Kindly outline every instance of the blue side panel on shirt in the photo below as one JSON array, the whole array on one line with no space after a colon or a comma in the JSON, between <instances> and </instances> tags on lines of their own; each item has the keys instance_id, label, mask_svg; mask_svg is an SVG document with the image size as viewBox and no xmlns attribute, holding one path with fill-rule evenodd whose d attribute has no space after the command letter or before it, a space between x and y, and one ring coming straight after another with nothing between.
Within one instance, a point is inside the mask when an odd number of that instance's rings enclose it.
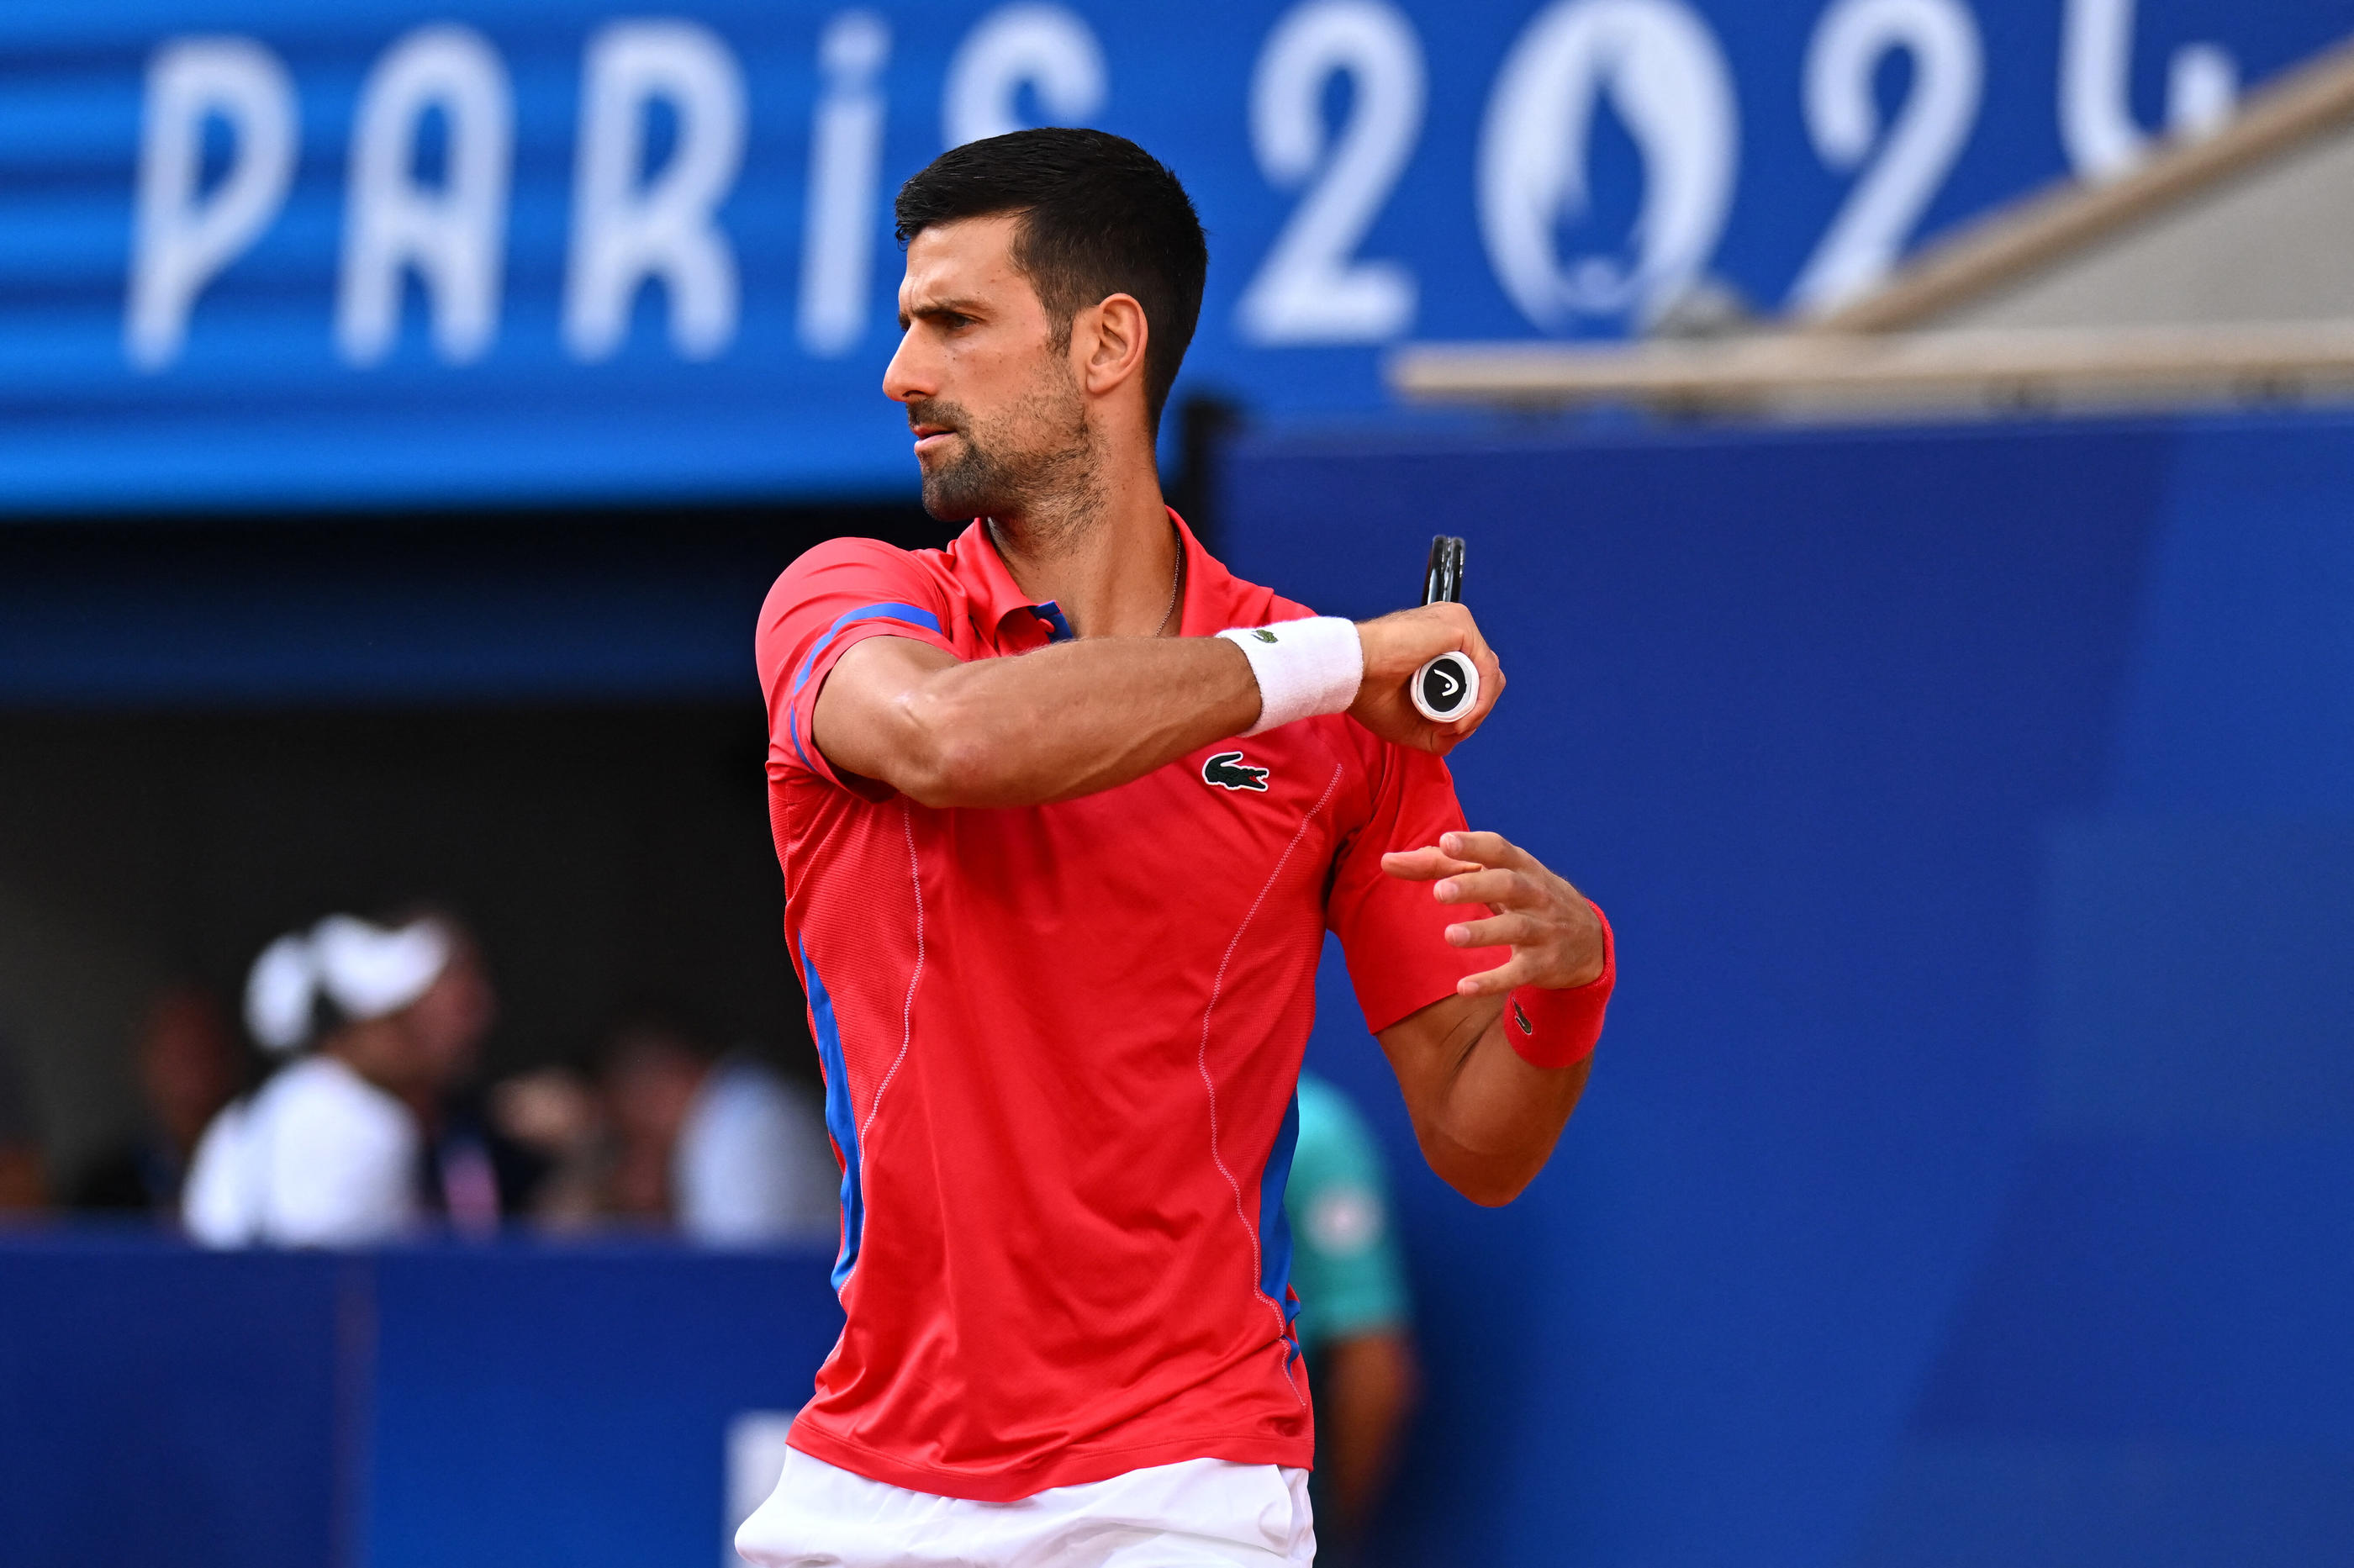
<instances>
[{"instance_id":1,"label":"blue side panel on shirt","mask_svg":"<svg viewBox=\"0 0 2354 1568\"><path fill-rule=\"evenodd\" d=\"M843 614L811 648L796 674L792 690L796 694L807 681L817 659L843 627L854 621L870 619L895 620L921 627L939 635L946 636L936 615L927 609L908 603L893 601L860 607Z\"/></svg>"},{"instance_id":2,"label":"blue side panel on shirt","mask_svg":"<svg viewBox=\"0 0 2354 1568\"><path fill-rule=\"evenodd\" d=\"M843 1240L831 1276L837 1294L846 1282L857 1260L863 1229L863 1200L857 1128L847 1080L846 1065L838 1026L829 993L801 943L801 967L825 1079L825 1122L841 1156L843 1168L841 1193Z\"/></svg>"},{"instance_id":3,"label":"blue side panel on shirt","mask_svg":"<svg viewBox=\"0 0 2354 1568\"><path fill-rule=\"evenodd\" d=\"M1298 1303L1288 1297L1292 1241L1284 1199L1298 1139L1299 1120L1299 1098L1296 1090L1286 1108L1283 1121L1261 1175L1259 1202L1259 1230L1261 1262L1261 1287L1269 1298L1281 1305L1288 1329L1298 1311Z\"/></svg>"}]
</instances>

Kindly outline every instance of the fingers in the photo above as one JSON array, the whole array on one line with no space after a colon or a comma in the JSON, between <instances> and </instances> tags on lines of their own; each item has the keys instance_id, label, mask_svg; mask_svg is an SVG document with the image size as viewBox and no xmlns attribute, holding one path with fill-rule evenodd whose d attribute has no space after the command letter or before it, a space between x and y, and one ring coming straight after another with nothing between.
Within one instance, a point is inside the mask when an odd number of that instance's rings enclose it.
<instances>
[{"instance_id":1,"label":"fingers","mask_svg":"<svg viewBox=\"0 0 2354 1568\"><path fill-rule=\"evenodd\" d=\"M1476 654L1486 647L1478 630L1475 619L1468 609L1458 602L1449 601L1424 607L1444 626L1449 647Z\"/></svg>"},{"instance_id":2,"label":"fingers","mask_svg":"<svg viewBox=\"0 0 2354 1568\"><path fill-rule=\"evenodd\" d=\"M1382 867L1386 874L1407 881L1426 881L1484 869L1476 863L1458 860L1446 854L1434 845L1408 851L1385 853L1382 857Z\"/></svg>"},{"instance_id":3,"label":"fingers","mask_svg":"<svg viewBox=\"0 0 2354 1568\"><path fill-rule=\"evenodd\" d=\"M1511 959L1498 968L1465 977L1457 983L1457 994L1470 996L1503 995L1530 981L1532 969L1518 948Z\"/></svg>"},{"instance_id":4,"label":"fingers","mask_svg":"<svg viewBox=\"0 0 2354 1568\"><path fill-rule=\"evenodd\" d=\"M1500 834L1465 830L1442 833L1437 844L1384 857L1384 867L1403 878L1431 882L1434 900L1444 906L1486 906L1486 917L1449 923L1443 939L1458 949L1509 948L1511 955L1503 965L1459 980L1457 993L1467 996L1499 995L1528 983L1558 988L1589 983L1606 960L1598 916L1573 886Z\"/></svg>"},{"instance_id":5,"label":"fingers","mask_svg":"<svg viewBox=\"0 0 2354 1568\"><path fill-rule=\"evenodd\" d=\"M1535 863L1527 853L1495 832L1462 831L1442 834L1437 846L1443 853L1492 867L1525 868Z\"/></svg>"},{"instance_id":6,"label":"fingers","mask_svg":"<svg viewBox=\"0 0 2354 1568\"><path fill-rule=\"evenodd\" d=\"M1450 874L1433 889L1436 898L1442 904L1485 904L1500 907L1527 906L1538 902L1539 890L1519 870L1481 868L1464 874Z\"/></svg>"},{"instance_id":7,"label":"fingers","mask_svg":"<svg viewBox=\"0 0 2354 1568\"><path fill-rule=\"evenodd\" d=\"M1484 919L1449 925L1444 935L1449 944L1458 948L1517 947L1534 943L1544 934L1538 921L1527 914L1515 911L1507 911Z\"/></svg>"},{"instance_id":8,"label":"fingers","mask_svg":"<svg viewBox=\"0 0 2354 1568\"><path fill-rule=\"evenodd\" d=\"M1495 707L1506 683L1497 655L1485 641L1469 610L1458 603L1438 603L1399 611L1358 624L1365 675L1349 712L1369 729L1387 741L1443 757L1475 732ZM1469 712L1451 723L1435 723L1421 717L1407 694L1412 676L1430 659L1449 651L1468 653L1480 675L1479 696Z\"/></svg>"},{"instance_id":9,"label":"fingers","mask_svg":"<svg viewBox=\"0 0 2354 1568\"><path fill-rule=\"evenodd\" d=\"M1367 679L1399 683L1433 657L1450 651L1475 652L1486 648L1468 610L1458 604L1440 603L1396 612L1358 625Z\"/></svg>"},{"instance_id":10,"label":"fingers","mask_svg":"<svg viewBox=\"0 0 2354 1568\"><path fill-rule=\"evenodd\" d=\"M1449 726L1458 741L1475 732L1496 706L1504 690L1505 681L1500 662L1467 610L1463 616L1461 650L1472 659L1479 677L1479 696L1470 712Z\"/></svg>"},{"instance_id":11,"label":"fingers","mask_svg":"<svg viewBox=\"0 0 2354 1568\"><path fill-rule=\"evenodd\" d=\"M1458 603L1442 603L1424 607L1424 613L1432 618L1428 629L1438 640L1437 652L1460 652L1471 659L1478 674L1478 695L1469 711L1450 722L1429 724L1421 747L1443 756L1477 731L1495 705L1502 688L1500 664L1484 639L1469 611ZM1419 669L1424 661L1418 658L1415 668Z\"/></svg>"},{"instance_id":12,"label":"fingers","mask_svg":"<svg viewBox=\"0 0 2354 1568\"><path fill-rule=\"evenodd\" d=\"M1441 835L1438 844L1384 853L1381 860L1384 872L1405 880L1434 881L1442 877L1454 878L1454 885L1434 890L1441 903L1520 904L1534 900L1539 891L1526 872L1536 863L1524 851L1493 832L1451 832Z\"/></svg>"}]
</instances>

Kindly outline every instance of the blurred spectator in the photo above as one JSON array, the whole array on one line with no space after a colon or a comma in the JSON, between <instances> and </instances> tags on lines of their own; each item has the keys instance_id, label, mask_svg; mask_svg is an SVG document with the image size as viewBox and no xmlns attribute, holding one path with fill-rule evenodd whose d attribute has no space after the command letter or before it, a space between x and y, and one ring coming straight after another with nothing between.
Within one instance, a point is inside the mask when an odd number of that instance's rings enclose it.
<instances>
[{"instance_id":1,"label":"blurred spectator","mask_svg":"<svg viewBox=\"0 0 2354 1568\"><path fill-rule=\"evenodd\" d=\"M387 1240L415 1226L421 1210L417 1177L426 1147L414 1105L429 1102L446 1087L451 1045L419 1022L418 1009L459 953L459 941L443 923L428 917L390 928L341 914L271 943L253 966L247 991L246 1021L259 1044L281 1054L310 1049L216 1118L198 1145L184 1196L184 1217L192 1234L207 1245L352 1245Z\"/></svg>"},{"instance_id":2,"label":"blurred spectator","mask_svg":"<svg viewBox=\"0 0 2354 1568\"><path fill-rule=\"evenodd\" d=\"M602 1089L614 1144L610 1180L610 1204L618 1213L673 1224L688 1238L709 1245L737 1245L836 1240L839 1233L839 1174L819 1109L770 1069L741 1054L723 1055L698 1033L659 1017L630 1021L613 1033L604 1060Z\"/></svg>"},{"instance_id":3,"label":"blurred spectator","mask_svg":"<svg viewBox=\"0 0 2354 1568\"><path fill-rule=\"evenodd\" d=\"M1388 1219L1386 1187L1379 1149L1356 1110L1337 1088L1308 1074L1299 1080L1298 1138L1284 1197L1294 1244L1292 1278L1301 1304L1296 1326L1315 1395L1318 1453L1312 1478L1320 1563L1344 1565L1357 1559L1397 1458L1400 1442L1416 1397L1416 1371L1410 1336L1410 1306L1401 1263Z\"/></svg>"},{"instance_id":4,"label":"blurred spectator","mask_svg":"<svg viewBox=\"0 0 2354 1568\"><path fill-rule=\"evenodd\" d=\"M420 905L407 911L407 921L429 921L449 937L449 959L426 992L408 1009L408 1024L419 1059L414 1088L405 1096L422 1129L427 1147L427 1177L421 1194L426 1207L461 1235L480 1239L495 1234L505 1216L524 1211L546 1165L499 1134L469 1086L479 1065L482 1045L498 1017L498 1001L480 945L468 925L445 908Z\"/></svg>"},{"instance_id":5,"label":"blurred spectator","mask_svg":"<svg viewBox=\"0 0 2354 1568\"><path fill-rule=\"evenodd\" d=\"M186 1167L206 1128L235 1094L240 1069L239 1047L219 1003L209 991L186 984L165 991L147 1009L135 1043L135 1066L143 1105L143 1125L125 1141L106 1151L83 1169L70 1190L69 1201L75 1208L142 1212L176 1216Z\"/></svg>"},{"instance_id":6,"label":"blurred spectator","mask_svg":"<svg viewBox=\"0 0 2354 1568\"><path fill-rule=\"evenodd\" d=\"M43 1160L33 1119L29 1092L24 1081L12 1044L0 1035L0 1215L40 1210L47 1202Z\"/></svg>"},{"instance_id":7,"label":"blurred spectator","mask_svg":"<svg viewBox=\"0 0 2354 1568\"><path fill-rule=\"evenodd\" d=\"M543 1228L557 1232L577 1232L595 1226L606 1217L612 1150L598 1089L569 1066L551 1065L519 1074L494 1086L489 1099L490 1120L503 1139L532 1153L540 1171L524 1211Z\"/></svg>"}]
</instances>

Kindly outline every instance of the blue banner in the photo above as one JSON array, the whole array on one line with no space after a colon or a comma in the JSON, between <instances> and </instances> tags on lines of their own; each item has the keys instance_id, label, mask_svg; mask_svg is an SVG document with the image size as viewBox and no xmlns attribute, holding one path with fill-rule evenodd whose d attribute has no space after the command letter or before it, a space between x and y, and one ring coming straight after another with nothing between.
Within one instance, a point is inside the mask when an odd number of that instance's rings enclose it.
<instances>
[{"instance_id":1,"label":"blue banner","mask_svg":"<svg viewBox=\"0 0 2354 1568\"><path fill-rule=\"evenodd\" d=\"M0 510L23 513L579 498L860 495L908 488L912 463L878 384L895 332L891 192L945 145L1033 122L1094 123L1139 139L1187 180L1213 237L1212 282L1185 383L1277 417L1379 411L1382 351L1405 339L1619 335L1702 284L1768 311L1825 308L1868 288L1924 236L2057 177L2125 172L2168 134L2195 134L2227 120L2240 93L2354 26L2354 5L2285 0L1563 0L1474 5L1427 0L1200 0L1189 5L687 0L657 11L595 0L16 0L0 14Z\"/></svg>"}]
</instances>

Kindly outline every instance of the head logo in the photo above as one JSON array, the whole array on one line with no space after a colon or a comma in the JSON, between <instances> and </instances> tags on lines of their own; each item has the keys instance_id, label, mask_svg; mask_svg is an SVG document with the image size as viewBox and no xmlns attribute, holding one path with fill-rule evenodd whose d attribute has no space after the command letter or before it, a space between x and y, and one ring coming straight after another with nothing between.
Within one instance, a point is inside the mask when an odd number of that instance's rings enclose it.
<instances>
[{"instance_id":1,"label":"head logo","mask_svg":"<svg viewBox=\"0 0 2354 1568\"><path fill-rule=\"evenodd\" d=\"M1251 635L1257 640L1266 643L1274 643L1278 641L1275 632L1266 628L1256 628L1251 630Z\"/></svg>"},{"instance_id":2,"label":"head logo","mask_svg":"<svg viewBox=\"0 0 2354 1568\"><path fill-rule=\"evenodd\" d=\"M1238 749L1214 754L1203 764L1202 776L1205 783L1232 790L1249 790L1267 793L1269 768L1243 765L1243 753Z\"/></svg>"}]
</instances>

